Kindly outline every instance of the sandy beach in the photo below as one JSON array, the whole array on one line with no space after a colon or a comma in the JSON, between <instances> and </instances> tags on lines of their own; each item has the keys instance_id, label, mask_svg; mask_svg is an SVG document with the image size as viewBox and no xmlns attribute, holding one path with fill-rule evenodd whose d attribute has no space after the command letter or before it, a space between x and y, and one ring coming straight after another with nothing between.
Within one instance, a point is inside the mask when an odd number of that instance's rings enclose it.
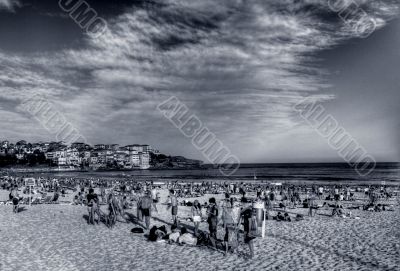
<instances>
[{"instance_id":1,"label":"sandy beach","mask_svg":"<svg viewBox=\"0 0 400 271\"><path fill-rule=\"evenodd\" d=\"M281 222L268 220L266 224L266 237L255 239L255 257L247 260L248 248L244 243L240 245L238 254L224 254L205 247L193 247L147 241L143 234L133 234L129 231L136 225L129 219L127 223L121 219L113 229L107 228L104 224L94 225L87 225L87 208L83 206L72 206L62 202L52 205L22 206L20 214L13 214L10 206L0 206L0 236L2 243L0 250L0 270L8 271L43 270L204 270L396 270L400 264L400 214L398 205L394 212L372 212L356 210L352 213L361 219L335 218L326 216L330 211L322 211L314 217L305 216L305 220L293 222ZM151 223L157 225L171 225L171 216L165 205L158 204L159 213L155 213ZM189 216L190 207L179 206L179 214L182 224L192 228L192 223L184 219ZM136 208L126 210L130 218L136 214ZM293 212L306 214L308 209L296 208ZM223 229L219 227L218 238L223 239ZM203 222L199 228L207 231L207 223ZM162 203L166 198L167 192L162 190ZM203 196L199 201L206 201L209 196ZM1 197L7 197L6 192L2 190Z\"/></svg>"}]
</instances>

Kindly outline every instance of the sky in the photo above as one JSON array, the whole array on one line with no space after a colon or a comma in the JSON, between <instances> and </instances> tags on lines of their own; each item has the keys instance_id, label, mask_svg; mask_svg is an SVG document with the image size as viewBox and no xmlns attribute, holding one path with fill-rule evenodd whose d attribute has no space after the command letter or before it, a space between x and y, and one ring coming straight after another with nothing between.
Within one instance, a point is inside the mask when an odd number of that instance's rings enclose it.
<instances>
[{"instance_id":1,"label":"sky","mask_svg":"<svg viewBox=\"0 0 400 271\"><path fill-rule=\"evenodd\" d=\"M305 122L293 108L296 103L307 97L321 103L346 131L378 161L399 161L399 116L400 23L399 16L400 0L356 1L360 10L376 22L376 29L367 38L355 31L327 4L340 1L304 0L221 0L217 1L167 0L87 0L88 4L107 22L107 28L101 36L90 36L59 6L58 1L44 0L0 0L0 139L38 141L53 141L56 137L22 107L20 103L36 95L44 96L90 143L149 144L164 153L206 160L199 150L156 109L158 104L175 95L242 162L339 162L343 160L316 131Z\"/></svg>"}]
</instances>

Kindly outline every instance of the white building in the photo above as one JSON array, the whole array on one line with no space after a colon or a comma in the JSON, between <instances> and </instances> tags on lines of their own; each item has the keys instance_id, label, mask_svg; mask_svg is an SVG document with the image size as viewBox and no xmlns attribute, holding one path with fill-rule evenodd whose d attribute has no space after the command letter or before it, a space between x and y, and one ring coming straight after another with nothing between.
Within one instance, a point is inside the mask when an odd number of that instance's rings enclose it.
<instances>
[{"instance_id":1,"label":"white building","mask_svg":"<svg viewBox=\"0 0 400 271\"><path fill-rule=\"evenodd\" d=\"M150 156L148 152L142 152L144 153L139 153L140 161L140 169L146 169L150 168Z\"/></svg>"}]
</instances>

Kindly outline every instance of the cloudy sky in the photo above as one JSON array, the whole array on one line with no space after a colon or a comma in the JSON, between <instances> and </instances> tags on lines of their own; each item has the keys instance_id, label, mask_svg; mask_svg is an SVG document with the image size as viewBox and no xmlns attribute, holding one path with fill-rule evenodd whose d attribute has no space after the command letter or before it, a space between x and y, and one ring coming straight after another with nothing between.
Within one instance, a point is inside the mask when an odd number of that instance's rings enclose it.
<instances>
[{"instance_id":1,"label":"cloudy sky","mask_svg":"<svg viewBox=\"0 0 400 271\"><path fill-rule=\"evenodd\" d=\"M293 108L297 101L310 96L319 101L358 142L379 161L399 161L400 122L399 118L400 22L398 18L400 3L396 0L356 1L362 11L376 22L377 29L365 39L328 6L328 0L200 0L86 0L108 24L106 32L99 37L88 36L54 0L0 0L0 139L39 141L55 140L53 135L21 108L21 102L36 94L46 97L87 139L89 143L148 143L166 153L204 159L191 143L156 110L158 104L173 95L183 101L220 140L243 162L311 162L342 161L339 157L319 135L300 118Z\"/></svg>"}]
</instances>

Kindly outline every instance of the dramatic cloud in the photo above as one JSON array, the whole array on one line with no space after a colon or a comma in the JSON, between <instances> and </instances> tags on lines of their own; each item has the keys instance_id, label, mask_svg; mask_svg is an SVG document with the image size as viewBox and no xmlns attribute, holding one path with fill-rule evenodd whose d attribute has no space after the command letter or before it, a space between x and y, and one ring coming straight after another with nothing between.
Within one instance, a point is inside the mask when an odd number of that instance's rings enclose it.
<instances>
[{"instance_id":1,"label":"dramatic cloud","mask_svg":"<svg viewBox=\"0 0 400 271\"><path fill-rule=\"evenodd\" d=\"M20 2L17 0L0 0L0 10L4 9L10 11L14 11L14 8L20 6Z\"/></svg>"},{"instance_id":2,"label":"dramatic cloud","mask_svg":"<svg viewBox=\"0 0 400 271\"><path fill-rule=\"evenodd\" d=\"M295 129L302 130L292 106L305 96L314 95L317 100L326 101L336 98L334 94L322 94L318 92L326 89L325 72L319 68L314 56L318 51L330 48L358 35L328 7L328 1L309 0L305 1L290 0L264 1L221 0L217 1L164 0L128 9L121 15L108 19L108 31L98 39L85 38L85 49L66 49L62 51L20 55L1 54L0 97L17 103L34 94L45 94L90 141L146 142L161 146L171 152L182 139L175 128L156 111L157 104L173 95L185 102L198 117L229 146L247 159L255 149L245 153L238 144L249 145L266 144L279 136L292 134ZM378 29L396 15L398 1L359 1L360 7L377 22ZM13 6L10 1L0 1L0 6ZM27 131L35 125L23 120ZM11 129L10 125L3 123L2 129ZM19 111L17 120L26 115ZM4 112L9 112L10 108L0 108ZM185 154L190 155L194 150L187 150Z\"/></svg>"}]
</instances>

